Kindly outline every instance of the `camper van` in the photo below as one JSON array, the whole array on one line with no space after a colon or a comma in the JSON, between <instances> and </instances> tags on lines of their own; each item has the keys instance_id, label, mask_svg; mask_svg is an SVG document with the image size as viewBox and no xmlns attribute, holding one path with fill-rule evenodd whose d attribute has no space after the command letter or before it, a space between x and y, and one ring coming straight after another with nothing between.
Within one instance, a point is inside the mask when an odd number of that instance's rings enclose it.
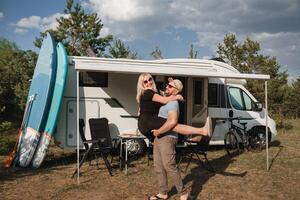
<instances>
[{"instance_id":1,"label":"camper van","mask_svg":"<svg viewBox=\"0 0 300 200\"><path fill-rule=\"evenodd\" d=\"M159 90L163 90L167 81L168 77L177 78L181 80L184 86L182 93L185 100L180 103L180 115L179 122L185 124L199 127L203 127L209 115L213 123L213 135L210 144L216 144L220 145L224 144L224 135L229 129L228 119L229 117L229 111L233 112L234 117L241 117L241 122L247 122L247 129L256 131L262 138L265 137L266 113L265 109L257 108L262 105L255 98L244 86L246 83L246 79L256 79L265 80L269 79L269 75L247 74L239 73L235 68L223 62L212 60L188 59L137 60L82 57L69 57L70 61L66 88L55 136L55 142L61 147L65 149L75 149L77 144L77 105L79 108L79 118L84 119L85 123L84 131L87 139L91 138L88 119L104 117L109 120L110 133L113 139L122 134L131 134L135 135L140 134L137 126L138 114L138 105L135 99L136 95L136 87L139 74L147 72L151 73L154 77L157 86ZM277 133L275 121L268 116L269 141L274 140ZM145 141L142 139L132 140L132 150L141 151Z\"/></svg>"}]
</instances>

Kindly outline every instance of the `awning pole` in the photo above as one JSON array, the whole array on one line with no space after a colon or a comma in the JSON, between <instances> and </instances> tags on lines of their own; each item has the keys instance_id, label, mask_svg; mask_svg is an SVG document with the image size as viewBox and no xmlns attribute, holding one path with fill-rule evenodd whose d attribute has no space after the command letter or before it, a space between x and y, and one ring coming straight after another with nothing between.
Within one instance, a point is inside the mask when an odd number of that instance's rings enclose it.
<instances>
[{"instance_id":1,"label":"awning pole","mask_svg":"<svg viewBox=\"0 0 300 200\"><path fill-rule=\"evenodd\" d=\"M77 132L77 183L79 184L80 182L79 177L80 173L79 164L79 112L80 114L79 107L79 94L80 96L79 91L79 71L77 71L77 75L76 79L77 79L76 83L77 91L77 98L76 102L77 110L76 125L77 129L76 128Z\"/></svg>"},{"instance_id":2,"label":"awning pole","mask_svg":"<svg viewBox=\"0 0 300 200\"><path fill-rule=\"evenodd\" d=\"M227 106L228 104L227 100L230 98L228 98L227 83L227 78L224 78L224 89L225 103L226 113L226 117L227 121L226 119L227 128L226 132L228 132L230 128L229 123L229 113L228 109L232 109L227 107L229 106Z\"/></svg>"},{"instance_id":3,"label":"awning pole","mask_svg":"<svg viewBox=\"0 0 300 200\"><path fill-rule=\"evenodd\" d=\"M269 143L268 138L268 110L267 91L268 91L267 88L267 81L265 81L265 110L266 126L265 132L266 138L265 136L266 140L266 157L267 167L267 171L269 171L269 159L268 144L269 146L268 141Z\"/></svg>"}]
</instances>

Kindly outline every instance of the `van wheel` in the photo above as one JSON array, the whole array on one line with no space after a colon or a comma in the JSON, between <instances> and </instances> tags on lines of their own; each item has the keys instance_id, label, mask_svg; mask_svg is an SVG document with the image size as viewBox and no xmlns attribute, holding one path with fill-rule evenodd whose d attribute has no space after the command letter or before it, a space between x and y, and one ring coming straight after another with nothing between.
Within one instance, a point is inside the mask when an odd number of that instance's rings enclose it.
<instances>
[{"instance_id":1,"label":"van wheel","mask_svg":"<svg viewBox=\"0 0 300 200\"><path fill-rule=\"evenodd\" d=\"M261 147L264 148L265 148L266 144L266 140L265 127L256 127L252 128L252 130L250 136L254 138L260 138L261 142ZM271 134L272 133L268 132L268 142L270 145L271 138Z\"/></svg>"},{"instance_id":2,"label":"van wheel","mask_svg":"<svg viewBox=\"0 0 300 200\"><path fill-rule=\"evenodd\" d=\"M258 152L262 150L263 146L263 142L261 138L260 138L258 134L250 134L248 140L250 148L250 150L254 152Z\"/></svg>"},{"instance_id":3,"label":"van wheel","mask_svg":"<svg viewBox=\"0 0 300 200\"><path fill-rule=\"evenodd\" d=\"M140 155L144 153L146 149L146 144L144 140L142 139L131 139L133 140L129 140L128 143L127 149L129 154L132 155Z\"/></svg>"}]
</instances>

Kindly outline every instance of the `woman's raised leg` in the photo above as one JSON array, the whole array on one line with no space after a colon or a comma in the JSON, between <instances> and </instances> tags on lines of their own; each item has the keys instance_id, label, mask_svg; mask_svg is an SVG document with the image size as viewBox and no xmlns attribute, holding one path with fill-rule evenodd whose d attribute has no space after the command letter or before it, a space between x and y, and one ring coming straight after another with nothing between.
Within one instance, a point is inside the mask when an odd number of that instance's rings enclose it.
<instances>
[{"instance_id":1,"label":"woman's raised leg","mask_svg":"<svg viewBox=\"0 0 300 200\"><path fill-rule=\"evenodd\" d=\"M180 134L185 135L201 135L206 136L208 135L208 131L206 129L202 128L195 127L187 125L181 124L177 124L172 130Z\"/></svg>"},{"instance_id":2,"label":"woman's raised leg","mask_svg":"<svg viewBox=\"0 0 300 200\"><path fill-rule=\"evenodd\" d=\"M200 128L182 124L178 124L173 128L173 132L174 131L180 134L185 135L199 135L211 137L213 132L212 124L212 120L211 117L207 117L204 127Z\"/></svg>"}]
</instances>

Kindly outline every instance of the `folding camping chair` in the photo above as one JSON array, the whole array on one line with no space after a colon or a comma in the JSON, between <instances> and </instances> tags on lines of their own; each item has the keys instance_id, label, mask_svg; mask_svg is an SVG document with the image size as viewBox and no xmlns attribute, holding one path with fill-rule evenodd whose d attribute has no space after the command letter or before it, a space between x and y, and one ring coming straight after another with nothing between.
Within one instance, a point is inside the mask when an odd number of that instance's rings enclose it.
<instances>
[{"instance_id":1,"label":"folding camping chair","mask_svg":"<svg viewBox=\"0 0 300 200\"><path fill-rule=\"evenodd\" d=\"M81 167L84 162L90 155L94 155L96 159L97 163L97 167L99 170L98 157L99 154L102 158L110 175L112 176L112 168L107 158L108 154L112 155L112 148L113 150L112 142L109 130L108 121L106 118L91 118L93 119L89 119L89 122L91 134L91 140L87 140L84 133L83 128L85 126L83 118L79 120L79 130L82 141L85 147L85 150L82 157L80 161L79 168ZM77 169L76 169L72 177L77 173ZM91 165L91 160L90 163Z\"/></svg>"},{"instance_id":2,"label":"folding camping chair","mask_svg":"<svg viewBox=\"0 0 300 200\"><path fill-rule=\"evenodd\" d=\"M184 142L186 146L183 148L181 148L181 150L179 153L179 157L178 166L179 166L184 158L187 158L187 164L185 168L184 173L186 172L190 165L192 161L194 155L195 155L202 166L204 168L211 172L215 172L214 168L211 165L208 159L207 158L207 152L209 147L210 137L204 136L199 136L199 138L202 137L201 138L198 142L197 140L185 139L182 141ZM201 155L204 159L204 162L200 157Z\"/></svg>"},{"instance_id":3,"label":"folding camping chair","mask_svg":"<svg viewBox=\"0 0 300 200\"><path fill-rule=\"evenodd\" d=\"M210 137L206 136L196 136L189 139L184 138L182 142L186 145L185 146L179 153L180 157L179 156L178 167L184 157L188 157L188 162L184 172L186 172L191 162L194 155L196 155L199 161L203 167L209 171L214 172L214 170L209 161L207 158L207 152L209 148L209 142L210 142L213 131L213 123L210 117L207 117L206 122L204 127L209 131L211 132L211 136ZM204 160L200 159L200 155L203 156Z\"/></svg>"},{"instance_id":4,"label":"folding camping chair","mask_svg":"<svg viewBox=\"0 0 300 200\"><path fill-rule=\"evenodd\" d=\"M209 147L210 137L204 136L198 141L194 140L184 139L184 144L185 142L186 147L181 150L179 154L180 157L178 162L178 166L179 166L184 158L186 158L188 159L187 164L185 168L184 172L186 172L192 160L194 155L195 155L202 166L209 171L214 172L215 172L213 167L211 165L207 157L207 152ZM204 160L204 162L200 157L200 155L203 156Z\"/></svg>"}]
</instances>

